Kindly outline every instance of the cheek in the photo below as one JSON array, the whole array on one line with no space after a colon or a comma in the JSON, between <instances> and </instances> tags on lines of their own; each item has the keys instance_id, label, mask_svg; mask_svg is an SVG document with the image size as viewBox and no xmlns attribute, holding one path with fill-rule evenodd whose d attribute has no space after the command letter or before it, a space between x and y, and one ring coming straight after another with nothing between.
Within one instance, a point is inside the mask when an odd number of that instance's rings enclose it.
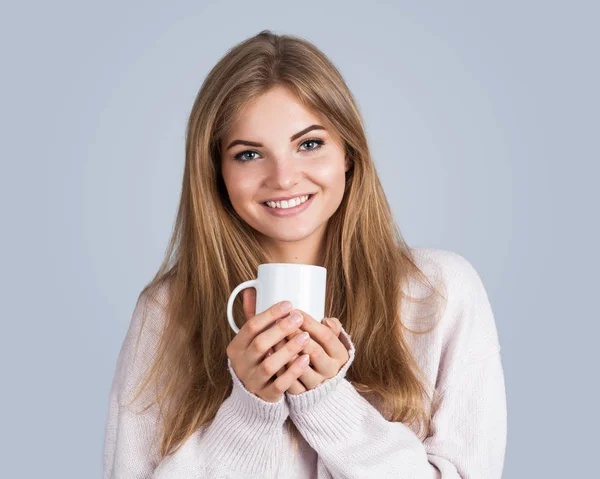
<instances>
[{"instance_id":1,"label":"cheek","mask_svg":"<svg viewBox=\"0 0 600 479\"><path fill-rule=\"evenodd\" d=\"M339 190L343 191L345 183L345 173L343 165L338 164L338 162L333 163L331 162L325 162L320 164L318 168L314 170L314 180L323 187L333 192L339 193Z\"/></svg>"},{"instance_id":2,"label":"cheek","mask_svg":"<svg viewBox=\"0 0 600 479\"><path fill-rule=\"evenodd\" d=\"M258 186L258 182L252 174L236 169L236 171L232 171L224 172L223 178L230 198L233 204L238 204L245 201L250 200L256 196Z\"/></svg>"}]
</instances>

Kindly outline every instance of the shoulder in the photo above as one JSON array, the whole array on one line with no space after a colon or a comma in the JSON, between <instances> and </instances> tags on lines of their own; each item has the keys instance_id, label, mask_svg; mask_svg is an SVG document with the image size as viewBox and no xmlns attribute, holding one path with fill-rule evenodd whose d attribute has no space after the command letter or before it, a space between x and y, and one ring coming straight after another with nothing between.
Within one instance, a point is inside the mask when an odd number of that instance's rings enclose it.
<instances>
[{"instance_id":1,"label":"shoulder","mask_svg":"<svg viewBox=\"0 0 600 479\"><path fill-rule=\"evenodd\" d=\"M128 327L119 352L112 386L112 390L120 407L129 407L129 402L134 399L141 381L147 374L156 356L157 350L165 324L164 308L168 292L167 287L163 284L152 285L148 287L144 287L138 295L130 319Z\"/></svg>"},{"instance_id":2,"label":"shoulder","mask_svg":"<svg viewBox=\"0 0 600 479\"><path fill-rule=\"evenodd\" d=\"M172 280L164 278L158 281L150 283L142 289L137 298L134 311L133 319L139 322L141 318L145 319L149 318L155 323L164 321L164 313L167 307L172 287Z\"/></svg>"},{"instance_id":3,"label":"shoulder","mask_svg":"<svg viewBox=\"0 0 600 479\"><path fill-rule=\"evenodd\" d=\"M433 275L442 278L444 283L450 290L463 288L471 286L481 282L481 278L472 263L463 256L453 251L435 248L417 247L412 247L410 250L412 257L415 262L423 272L429 275Z\"/></svg>"},{"instance_id":4,"label":"shoulder","mask_svg":"<svg viewBox=\"0 0 600 479\"><path fill-rule=\"evenodd\" d=\"M446 300L440 315L437 334L442 335L444 344L461 350L464 360L473 361L500 350L496 325L494 316L487 292L479 273L471 262L466 258L458 253L448 250L433 248L416 247L410 249L411 255L415 263L432 282L441 286Z\"/></svg>"},{"instance_id":5,"label":"shoulder","mask_svg":"<svg viewBox=\"0 0 600 479\"><path fill-rule=\"evenodd\" d=\"M467 304L475 300L488 300L487 293L480 275L472 263L466 258L458 253L448 250L434 248L414 247L409 249L414 262L425 275L433 282L442 288L450 305L456 307Z\"/></svg>"},{"instance_id":6,"label":"shoulder","mask_svg":"<svg viewBox=\"0 0 600 479\"><path fill-rule=\"evenodd\" d=\"M150 284L142 289L138 296L131 316L129 325L123 347L130 354L138 350L151 352L155 350L166 325L166 317L165 313L169 292L169 285L165 282Z\"/></svg>"}]
</instances>

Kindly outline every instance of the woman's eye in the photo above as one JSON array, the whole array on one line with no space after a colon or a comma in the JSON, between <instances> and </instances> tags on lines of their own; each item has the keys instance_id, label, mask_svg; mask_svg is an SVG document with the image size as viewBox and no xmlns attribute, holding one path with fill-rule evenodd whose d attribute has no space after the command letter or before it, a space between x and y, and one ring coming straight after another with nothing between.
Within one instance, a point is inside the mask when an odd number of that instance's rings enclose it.
<instances>
[{"instance_id":1,"label":"woman's eye","mask_svg":"<svg viewBox=\"0 0 600 479\"><path fill-rule=\"evenodd\" d=\"M317 145L316 147L310 148L307 150L304 151L311 151L316 150L320 148L324 145L324 141L319 139L307 139L309 140L305 140L301 145L301 146L307 144L313 143Z\"/></svg>"},{"instance_id":2,"label":"woman's eye","mask_svg":"<svg viewBox=\"0 0 600 479\"><path fill-rule=\"evenodd\" d=\"M246 162L251 161L255 158L249 158L243 159L243 155L248 154L254 154L258 152L252 151L243 151L234 156L234 159L241 162Z\"/></svg>"},{"instance_id":3,"label":"woman's eye","mask_svg":"<svg viewBox=\"0 0 600 479\"><path fill-rule=\"evenodd\" d=\"M256 157L249 158L244 155L251 155L258 154L258 152L251 150L246 150L241 152L234 156L234 160L244 163L246 163L254 160ZM308 144L316 144L311 148L301 150L306 152L314 151L322 147L326 143L320 139L308 139L303 141L300 146Z\"/></svg>"}]
</instances>

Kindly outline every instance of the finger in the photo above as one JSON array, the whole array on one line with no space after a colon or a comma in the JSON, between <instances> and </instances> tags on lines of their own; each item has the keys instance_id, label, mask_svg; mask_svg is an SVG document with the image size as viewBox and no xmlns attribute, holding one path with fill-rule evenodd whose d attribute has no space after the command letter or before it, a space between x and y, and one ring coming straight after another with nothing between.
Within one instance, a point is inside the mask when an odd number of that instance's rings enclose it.
<instances>
[{"instance_id":1,"label":"finger","mask_svg":"<svg viewBox=\"0 0 600 479\"><path fill-rule=\"evenodd\" d=\"M289 334L284 339L290 340L291 339L302 332L302 331L298 329L293 331ZM275 322L275 324L276 324L285 319L287 316L286 317L277 319Z\"/></svg>"},{"instance_id":2,"label":"finger","mask_svg":"<svg viewBox=\"0 0 600 479\"><path fill-rule=\"evenodd\" d=\"M311 355L311 354L315 355L314 351L316 348L320 348L318 344L311 339L304 345L304 347L296 355L292 356L285 367L289 367L301 354L305 353ZM286 342L291 340L305 331L301 328L295 332L287 338L285 338L276 345L275 348L277 350L284 346ZM312 363L312 356L311 361Z\"/></svg>"},{"instance_id":3,"label":"finger","mask_svg":"<svg viewBox=\"0 0 600 479\"><path fill-rule=\"evenodd\" d=\"M269 327L258 335L251 344L250 347L254 349L256 353L260 355L265 348L271 348L278 343L283 341L285 345L286 338L291 336L299 330L302 320L302 314L298 311L292 311L289 315L276 321L272 327Z\"/></svg>"},{"instance_id":4,"label":"finger","mask_svg":"<svg viewBox=\"0 0 600 479\"><path fill-rule=\"evenodd\" d=\"M308 333L300 335L291 341L284 342L283 346L274 348L275 349L274 353L266 357L263 362L264 370L261 372L268 371L270 377L274 374L281 373L285 374L287 368L286 366L290 360L289 358L293 356L298 356L303 347L310 339Z\"/></svg>"},{"instance_id":5,"label":"finger","mask_svg":"<svg viewBox=\"0 0 600 479\"><path fill-rule=\"evenodd\" d=\"M287 392L295 395L307 391L306 386L300 378L293 382ZM294 363L304 351L300 351L291 357L288 363L281 368L277 373L277 377L284 375L288 368L293 366ZM276 351L284 347L286 343L302 333L302 331L300 330L291 335L289 339L285 338L274 347ZM314 384L318 380L315 376L310 374L311 369L310 362L308 366L305 370L302 377Z\"/></svg>"},{"instance_id":6,"label":"finger","mask_svg":"<svg viewBox=\"0 0 600 479\"><path fill-rule=\"evenodd\" d=\"M293 381L287 392L291 394L296 395L301 393L307 391L307 389L299 379L295 379L297 380ZM308 366L304 369L308 369L311 367L309 366Z\"/></svg>"},{"instance_id":7,"label":"finger","mask_svg":"<svg viewBox=\"0 0 600 479\"><path fill-rule=\"evenodd\" d=\"M295 379L297 380L293 381L287 392L293 394L298 394L307 390L306 388L299 379ZM292 366L295 361L299 358L299 354L295 354L291 360L276 373L276 377L280 377L286 372L288 368ZM279 349L283 346L284 342L282 341L274 348ZM310 369L310 365L306 367Z\"/></svg>"},{"instance_id":8,"label":"finger","mask_svg":"<svg viewBox=\"0 0 600 479\"><path fill-rule=\"evenodd\" d=\"M293 382L287 392L291 394L299 394L308 390L308 389L312 389L325 380L324 376L318 373L311 367L310 361L308 366L297 380ZM288 368L293 366L294 363L301 354L305 352L306 347L294 355L290 361L277 372L278 377L284 374ZM277 350L281 349L285 344L286 340L284 339L274 347ZM302 333L301 329L294 336L294 337Z\"/></svg>"},{"instance_id":9,"label":"finger","mask_svg":"<svg viewBox=\"0 0 600 479\"><path fill-rule=\"evenodd\" d=\"M295 354L293 354L286 364L281 367L277 374L280 375L284 373L294 362L302 353L302 349ZM283 339L273 347L274 351L278 351L284 347L289 340L293 339L297 336L303 332L299 330L295 334L291 335L289 339L287 338Z\"/></svg>"},{"instance_id":10,"label":"finger","mask_svg":"<svg viewBox=\"0 0 600 479\"><path fill-rule=\"evenodd\" d=\"M278 350L286 344L288 340L288 338L284 338L280 341L273 347L274 351L276 351Z\"/></svg>"},{"instance_id":11,"label":"finger","mask_svg":"<svg viewBox=\"0 0 600 479\"><path fill-rule=\"evenodd\" d=\"M255 288L247 288L242 291L243 303L243 310L246 320L248 320L255 316L256 296L256 292Z\"/></svg>"},{"instance_id":12,"label":"finger","mask_svg":"<svg viewBox=\"0 0 600 479\"><path fill-rule=\"evenodd\" d=\"M313 357L322 358L327 357L325 353L317 343L311 339L305 345L302 350L292 357L288 364L277 373L280 374L287 368L291 366L296 358L303 354L309 354L310 358L309 365L298 379L298 385L289 389L290 394L298 394L309 389L313 389L318 385L324 381L326 377L332 377L335 373L335 368L334 364L329 357L328 361L322 369L326 372L324 374L317 370L316 365L313 361ZM302 328L294 334L296 336L303 333ZM318 360L320 365L324 362ZM314 352L320 350L320 352Z\"/></svg>"},{"instance_id":13,"label":"finger","mask_svg":"<svg viewBox=\"0 0 600 479\"><path fill-rule=\"evenodd\" d=\"M339 357L343 357L347 350L346 348L332 329L311 317L309 314L299 309L303 316L302 330L309 332L311 339L315 341L328 356L332 358ZM311 350L311 360L315 365L316 356L313 356Z\"/></svg>"},{"instance_id":14,"label":"finger","mask_svg":"<svg viewBox=\"0 0 600 479\"><path fill-rule=\"evenodd\" d=\"M292 357L288 363L277 372L277 376L280 376L286 372L287 368L291 367L296 359L303 353L308 353L311 357L309 365L298 379L287 391L291 394L298 394L309 389L313 389L323 382L328 377L332 377L339 368L326 354L320 346L320 345L311 339L304 347L304 348ZM274 347L277 350L281 349L289 339L285 338ZM303 333L303 329L300 329L291 335L291 339ZM317 358L315 362L321 365L321 371L317 371L317 366L313 362L313 357Z\"/></svg>"},{"instance_id":15,"label":"finger","mask_svg":"<svg viewBox=\"0 0 600 479\"><path fill-rule=\"evenodd\" d=\"M344 363L348 357L348 353L346 348L332 329L324 324L314 320L306 313L302 312L305 317L303 324L300 331L315 331L310 334L311 339L301 352L311 355L310 365L318 376L308 376L300 379L309 389L321 382L321 378L326 378L333 377L339 370L340 364ZM320 339L315 340L313 334L319 336ZM329 351L335 351L331 355Z\"/></svg>"},{"instance_id":16,"label":"finger","mask_svg":"<svg viewBox=\"0 0 600 479\"><path fill-rule=\"evenodd\" d=\"M269 387L273 388L278 393L282 393L287 391L294 385L297 391L298 385L294 383L299 380L297 379L308 366L309 359L307 355L298 358L283 374L279 375ZM278 353L274 353L273 356Z\"/></svg>"},{"instance_id":17,"label":"finger","mask_svg":"<svg viewBox=\"0 0 600 479\"><path fill-rule=\"evenodd\" d=\"M277 303L266 310L250 318L242 327L231 342L236 342L241 349L248 348L250 344L254 342L256 338L265 334L269 333L267 337L262 337L259 343L254 345L255 353L263 356L270 347L276 342L274 338L279 338L291 333L293 328L289 328L290 324L287 319L278 323L279 327L271 327L277 319L283 318L288 315L292 305L284 306L282 301L281 303ZM265 340L272 341L266 345Z\"/></svg>"},{"instance_id":18,"label":"finger","mask_svg":"<svg viewBox=\"0 0 600 479\"><path fill-rule=\"evenodd\" d=\"M316 388L320 384L327 378L315 370L313 365L309 361L309 365L303 372L299 377L298 380L307 390ZM333 377L332 373L329 377Z\"/></svg>"}]
</instances>

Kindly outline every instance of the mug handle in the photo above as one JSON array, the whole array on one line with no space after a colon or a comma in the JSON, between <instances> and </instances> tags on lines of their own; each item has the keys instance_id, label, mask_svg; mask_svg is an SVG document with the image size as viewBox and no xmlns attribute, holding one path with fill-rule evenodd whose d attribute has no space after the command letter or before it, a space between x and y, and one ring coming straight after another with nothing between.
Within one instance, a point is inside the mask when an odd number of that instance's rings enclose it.
<instances>
[{"instance_id":1,"label":"mug handle","mask_svg":"<svg viewBox=\"0 0 600 479\"><path fill-rule=\"evenodd\" d=\"M260 283L258 279L252 279L244 282L235 287L230 295L227 306L227 315L230 326L234 330L236 334L240 331L236 324L232 314L232 310L234 301L238 293L242 290L251 287L255 287L258 293L258 289ZM257 293L257 299L258 295Z\"/></svg>"}]
</instances>

